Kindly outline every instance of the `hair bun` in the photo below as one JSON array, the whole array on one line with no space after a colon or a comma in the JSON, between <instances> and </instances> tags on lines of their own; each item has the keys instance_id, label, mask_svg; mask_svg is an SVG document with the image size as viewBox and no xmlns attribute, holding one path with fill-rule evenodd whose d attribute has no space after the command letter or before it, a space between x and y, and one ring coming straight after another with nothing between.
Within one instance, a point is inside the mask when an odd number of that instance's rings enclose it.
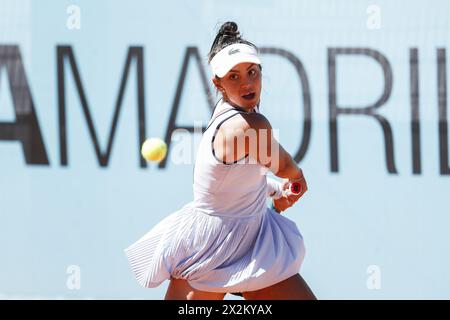
<instances>
[{"instance_id":1,"label":"hair bun","mask_svg":"<svg viewBox=\"0 0 450 320\"><path fill-rule=\"evenodd\" d=\"M221 27L219 31L219 34L222 35L236 37L238 37L240 33L239 33L237 24L234 22L225 22Z\"/></svg>"}]
</instances>

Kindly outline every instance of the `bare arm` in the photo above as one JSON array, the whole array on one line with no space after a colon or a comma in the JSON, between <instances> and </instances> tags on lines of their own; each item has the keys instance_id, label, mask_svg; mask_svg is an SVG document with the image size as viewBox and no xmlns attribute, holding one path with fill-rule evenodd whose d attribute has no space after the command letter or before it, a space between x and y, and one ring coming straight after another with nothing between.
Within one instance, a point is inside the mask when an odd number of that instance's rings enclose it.
<instances>
[{"instance_id":1,"label":"bare arm","mask_svg":"<svg viewBox=\"0 0 450 320\"><path fill-rule=\"evenodd\" d=\"M246 135L251 136L256 134L256 143L250 140L245 142L246 151L253 159L257 159L258 163L266 167L278 177L288 179L288 182L299 182L301 186L301 194L285 196L277 200L274 200L275 207L280 207L281 211L293 205L308 189L307 184L302 171L291 156L274 137L273 133L273 129L268 119L261 114L247 114L243 116L247 123L246 131L251 133Z\"/></svg>"},{"instance_id":2,"label":"bare arm","mask_svg":"<svg viewBox=\"0 0 450 320\"><path fill-rule=\"evenodd\" d=\"M256 133L256 141L248 140L245 145L246 153L252 156L260 164L266 167L276 175L281 178L286 178L294 180L301 179L303 176L302 170L298 166L291 156L274 137L273 133L273 129L268 119L261 114L257 113L243 115L245 120L246 120L248 125L245 129L246 136L253 137Z\"/></svg>"},{"instance_id":3,"label":"bare arm","mask_svg":"<svg viewBox=\"0 0 450 320\"><path fill-rule=\"evenodd\" d=\"M307 186L302 171L290 155L274 137L272 126L266 117L259 113L247 113L229 122L228 126L223 126L219 131L214 142L214 147L217 155L227 163L243 158L247 154L251 160L267 168L276 176L287 179L291 182L300 182L302 191L299 195L289 200L296 201L307 191Z\"/></svg>"}]
</instances>

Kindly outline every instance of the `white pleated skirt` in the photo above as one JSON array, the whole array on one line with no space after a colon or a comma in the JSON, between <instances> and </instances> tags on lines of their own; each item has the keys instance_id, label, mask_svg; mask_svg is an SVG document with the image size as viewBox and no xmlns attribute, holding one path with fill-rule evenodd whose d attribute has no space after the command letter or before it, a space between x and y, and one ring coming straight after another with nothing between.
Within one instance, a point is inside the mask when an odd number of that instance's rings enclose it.
<instances>
[{"instance_id":1,"label":"white pleated skirt","mask_svg":"<svg viewBox=\"0 0 450 320\"><path fill-rule=\"evenodd\" d=\"M267 207L265 212L250 217L231 217L206 214L194 206L191 202L165 218L135 243L125 249L125 254L139 284L149 288L159 286L164 280L175 279L186 279L193 288L203 291L229 293L259 290L284 280L298 273L305 255L305 249L302 235L293 221Z\"/></svg>"}]
</instances>

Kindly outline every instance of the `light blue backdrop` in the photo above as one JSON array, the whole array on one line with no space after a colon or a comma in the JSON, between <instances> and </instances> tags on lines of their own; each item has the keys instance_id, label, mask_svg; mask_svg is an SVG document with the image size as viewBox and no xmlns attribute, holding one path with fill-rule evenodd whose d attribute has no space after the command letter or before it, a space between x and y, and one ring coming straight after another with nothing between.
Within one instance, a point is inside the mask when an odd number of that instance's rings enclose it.
<instances>
[{"instance_id":1,"label":"light blue backdrop","mask_svg":"<svg viewBox=\"0 0 450 320\"><path fill-rule=\"evenodd\" d=\"M210 77L205 59L220 23L230 20L236 21L244 37L262 47L275 47L288 50L301 60L309 79L312 113L312 128L309 148L301 163L311 190L285 215L297 223L305 238L307 255L301 272L318 297L323 299L450 298L450 204L450 176L439 173L438 102L436 48L448 48L450 39L447 1L205 1L104 1L34 1L0 0L0 45L14 44L19 46L50 164L46 166L26 165L20 142L0 141L0 297L90 298L163 298L168 282L155 289L140 288L132 275L122 251L159 221L192 199L192 163L180 165L169 162L163 171L152 164L144 170L138 166L136 68L132 65L109 164L105 169L98 164L70 69L66 61L67 121L69 166L61 166L59 156L57 70L56 46L69 44L73 49L101 147L105 151L126 54L130 46L142 46L144 50L145 101L147 136L164 138L186 48L198 47L206 71ZM338 117L339 173L330 171L327 49L335 47L361 47L377 50L387 57L392 68L393 84L391 97L378 111L389 120L393 132L395 163L398 174L389 174L386 167L383 135L380 125L371 117L343 116ZM280 131L280 142L293 154L300 144L304 116L301 86L292 65L280 57L263 55L263 88L261 110ZM384 81L380 66L370 57L347 56L338 58L337 83L338 105L358 107L370 104L380 97ZM422 174L412 174L410 119L410 83L409 48L419 49ZM191 125L196 121L208 122L210 112L196 65L191 60L176 124ZM15 121L15 116L6 71L3 67L0 71L0 122ZM80 7L80 29L70 29L67 25L70 4ZM70 265L80 270L80 289L70 286L74 276ZM374 18L371 5L379 9L380 15ZM371 19L379 19L379 25L373 27Z\"/></svg>"}]
</instances>

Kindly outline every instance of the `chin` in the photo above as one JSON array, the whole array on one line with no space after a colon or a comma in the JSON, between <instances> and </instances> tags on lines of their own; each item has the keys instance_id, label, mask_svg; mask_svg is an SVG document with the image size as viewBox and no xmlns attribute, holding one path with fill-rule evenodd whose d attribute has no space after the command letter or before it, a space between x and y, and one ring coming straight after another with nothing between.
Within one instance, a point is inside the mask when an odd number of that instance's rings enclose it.
<instances>
[{"instance_id":1,"label":"chin","mask_svg":"<svg viewBox=\"0 0 450 320\"><path fill-rule=\"evenodd\" d=\"M243 106L247 108L253 108L257 106L258 102L258 101L259 100L255 99L250 101L245 100L241 102L241 106Z\"/></svg>"}]
</instances>

